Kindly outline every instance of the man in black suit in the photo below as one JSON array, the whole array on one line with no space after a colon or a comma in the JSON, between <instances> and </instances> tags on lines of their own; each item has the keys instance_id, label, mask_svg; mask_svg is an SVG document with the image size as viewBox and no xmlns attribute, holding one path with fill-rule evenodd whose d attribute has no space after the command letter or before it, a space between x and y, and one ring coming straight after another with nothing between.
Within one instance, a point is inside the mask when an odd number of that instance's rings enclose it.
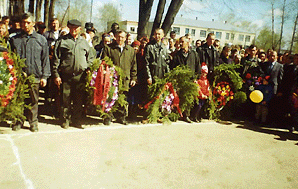
<instances>
[{"instance_id":1,"label":"man in black suit","mask_svg":"<svg viewBox=\"0 0 298 189\"><path fill-rule=\"evenodd\" d=\"M265 74L270 76L270 82L273 84L274 88L274 96L269 105L269 119L273 122L277 123L279 122L281 123L282 118L281 120L280 104L282 104L281 98L278 97L277 92L279 84L281 84L281 83L283 76L283 65L277 62L277 58L278 56L276 51L272 51L269 55L268 57L268 61L264 64L266 65L265 70Z\"/></svg>"},{"instance_id":2,"label":"man in black suit","mask_svg":"<svg viewBox=\"0 0 298 189\"><path fill-rule=\"evenodd\" d=\"M265 70L266 68L265 73L266 75L270 75L270 81L273 83L274 87L274 95L278 94L277 93L278 85L281 83L283 75L283 65L277 62L277 53L276 51L272 51L269 56L268 59L268 61L264 64L266 65Z\"/></svg>"},{"instance_id":3,"label":"man in black suit","mask_svg":"<svg viewBox=\"0 0 298 189\"><path fill-rule=\"evenodd\" d=\"M219 65L219 54L217 50L213 45L215 40L215 36L214 33L209 33L207 36L206 43L196 49L197 53L198 52L200 60L201 63L205 62L206 63L208 67L208 72L209 70L207 77L211 85L213 83L214 75L214 67Z\"/></svg>"}]
</instances>

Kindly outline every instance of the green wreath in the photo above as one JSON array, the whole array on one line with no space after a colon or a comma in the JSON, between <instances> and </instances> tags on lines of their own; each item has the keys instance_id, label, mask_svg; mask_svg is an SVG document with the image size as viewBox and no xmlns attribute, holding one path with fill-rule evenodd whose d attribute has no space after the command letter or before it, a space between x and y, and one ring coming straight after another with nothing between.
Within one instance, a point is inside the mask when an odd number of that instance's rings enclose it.
<instances>
[{"instance_id":1,"label":"green wreath","mask_svg":"<svg viewBox=\"0 0 298 189\"><path fill-rule=\"evenodd\" d=\"M27 77L25 73L24 75L23 69L25 66L24 59L20 59L20 57L15 53L14 53L9 49L7 49L7 52L0 52L0 112L0 121L10 121L13 123L24 120L26 118L24 115L24 108L30 108L30 105L25 105L25 98L29 98L29 94L28 94L30 82L31 84L34 80L34 76ZM0 40L0 45L3 47L7 46L4 40Z\"/></svg>"},{"instance_id":2,"label":"green wreath","mask_svg":"<svg viewBox=\"0 0 298 189\"><path fill-rule=\"evenodd\" d=\"M179 98L179 106L182 112L189 113L193 107L198 95L197 90L197 86L194 82L194 73L186 66L179 66L174 68L171 72L167 73L163 79L155 78L155 83L149 86L149 90L150 98L152 103L149 106L147 110L148 114L148 121L151 123L155 123L159 121L164 122L177 121L180 116L178 109L173 107L172 111L165 111L162 106L166 99L170 94L168 90L164 90L164 86L168 83L171 83L177 94Z\"/></svg>"},{"instance_id":3,"label":"green wreath","mask_svg":"<svg viewBox=\"0 0 298 189\"><path fill-rule=\"evenodd\" d=\"M127 106L126 95L123 93L125 90L123 83L123 74L124 76L122 69L119 67L114 65L112 61L109 57L105 57L103 60L97 59L95 59L91 67L90 66L90 71L88 75L87 74L86 85L85 87L88 95L88 101L87 103L91 110L96 111L102 117L107 117L112 113L116 112L119 106L120 107L125 107ZM94 79L97 75L97 73L103 61L106 62L105 63L110 69L113 72L110 84L111 84L110 90L108 92L107 103L113 103L112 107L108 107L110 111L104 111L103 106L99 105L93 105L94 99L94 92L95 88L94 83ZM117 79L117 87L113 86L113 82ZM117 95L117 99L114 98L115 95ZM114 103L111 101L115 100L115 102ZM114 74L118 75L116 76L116 78Z\"/></svg>"},{"instance_id":4,"label":"green wreath","mask_svg":"<svg viewBox=\"0 0 298 189\"><path fill-rule=\"evenodd\" d=\"M242 103L246 101L246 95L243 91L239 91L242 89L243 81L239 74L236 70L237 69L241 67L241 65L229 64L222 64L220 65L215 67L214 70L214 80L212 84L212 96L210 101L210 105L208 109L209 111L210 119L216 119L214 120L220 119L221 115L221 111L232 101L239 103Z\"/></svg>"}]
</instances>

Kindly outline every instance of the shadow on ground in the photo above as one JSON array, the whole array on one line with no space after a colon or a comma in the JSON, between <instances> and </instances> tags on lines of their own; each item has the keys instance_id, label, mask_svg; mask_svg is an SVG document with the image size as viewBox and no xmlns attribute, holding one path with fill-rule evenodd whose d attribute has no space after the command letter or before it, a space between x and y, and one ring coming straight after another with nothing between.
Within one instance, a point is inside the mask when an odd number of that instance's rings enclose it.
<instances>
[{"instance_id":1,"label":"shadow on ground","mask_svg":"<svg viewBox=\"0 0 298 189\"><path fill-rule=\"evenodd\" d=\"M233 121L233 123L238 124L240 124L235 128L244 129L245 129L257 132L273 135L277 136L279 138L274 138L274 139L282 141L292 140L293 141L298 141L298 134L296 133L291 133L286 129L285 128L280 126L272 127L271 126L265 127L260 127L257 125L255 125L251 122L244 121L246 122L240 121ZM298 143L296 144L297 146L298 144Z\"/></svg>"}]
</instances>

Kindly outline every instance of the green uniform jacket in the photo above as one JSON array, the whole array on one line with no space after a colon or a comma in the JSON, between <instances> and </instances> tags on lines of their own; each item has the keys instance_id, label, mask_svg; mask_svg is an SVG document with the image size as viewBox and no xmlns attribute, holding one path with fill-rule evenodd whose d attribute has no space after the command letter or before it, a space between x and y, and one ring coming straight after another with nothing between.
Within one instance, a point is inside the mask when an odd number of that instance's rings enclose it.
<instances>
[{"instance_id":1,"label":"green uniform jacket","mask_svg":"<svg viewBox=\"0 0 298 189\"><path fill-rule=\"evenodd\" d=\"M127 90L129 89L130 81L136 81L137 79L137 71L136 56L135 52L133 48L127 45L124 46L122 53L117 43L114 43L109 46L110 47L106 46L103 54L103 58L106 56L110 57L113 62L113 64L119 67L123 70L124 75L123 82L125 89Z\"/></svg>"},{"instance_id":2,"label":"green uniform jacket","mask_svg":"<svg viewBox=\"0 0 298 189\"><path fill-rule=\"evenodd\" d=\"M53 74L55 78L60 77L59 73L62 73L64 75L72 75L74 76L79 74L85 71L93 62L94 57L95 53L93 53L91 48L86 40L82 37L80 37L75 40L70 34L66 34L68 35L63 36L56 42L54 50L53 63Z\"/></svg>"}]
</instances>

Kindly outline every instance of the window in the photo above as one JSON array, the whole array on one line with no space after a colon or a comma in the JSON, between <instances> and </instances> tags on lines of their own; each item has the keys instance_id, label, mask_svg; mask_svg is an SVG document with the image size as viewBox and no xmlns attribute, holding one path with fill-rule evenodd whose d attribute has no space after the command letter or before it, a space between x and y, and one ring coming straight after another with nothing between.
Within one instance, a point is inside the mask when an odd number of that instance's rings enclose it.
<instances>
[{"instance_id":1,"label":"window","mask_svg":"<svg viewBox=\"0 0 298 189\"><path fill-rule=\"evenodd\" d=\"M221 39L222 33L223 32L216 32L216 37L217 39Z\"/></svg>"},{"instance_id":2,"label":"window","mask_svg":"<svg viewBox=\"0 0 298 189\"><path fill-rule=\"evenodd\" d=\"M194 36L195 36L195 34L196 30L194 29L191 30L191 35Z\"/></svg>"},{"instance_id":3,"label":"window","mask_svg":"<svg viewBox=\"0 0 298 189\"><path fill-rule=\"evenodd\" d=\"M213 33L214 35L214 31L210 31L209 33Z\"/></svg>"},{"instance_id":4,"label":"window","mask_svg":"<svg viewBox=\"0 0 298 189\"><path fill-rule=\"evenodd\" d=\"M229 40L230 36L230 33L226 33L226 40Z\"/></svg>"},{"instance_id":5,"label":"window","mask_svg":"<svg viewBox=\"0 0 298 189\"><path fill-rule=\"evenodd\" d=\"M245 38L245 42L250 42L250 36L247 35Z\"/></svg>"},{"instance_id":6,"label":"window","mask_svg":"<svg viewBox=\"0 0 298 189\"><path fill-rule=\"evenodd\" d=\"M243 41L244 39L244 35L242 35L240 34L238 38L239 41Z\"/></svg>"},{"instance_id":7,"label":"window","mask_svg":"<svg viewBox=\"0 0 298 189\"><path fill-rule=\"evenodd\" d=\"M130 31L133 32L135 32L135 27L130 27Z\"/></svg>"},{"instance_id":8,"label":"window","mask_svg":"<svg viewBox=\"0 0 298 189\"><path fill-rule=\"evenodd\" d=\"M234 40L235 34L233 32L231 35L231 40Z\"/></svg>"},{"instance_id":9,"label":"window","mask_svg":"<svg viewBox=\"0 0 298 189\"><path fill-rule=\"evenodd\" d=\"M207 34L206 30L200 30L200 37L204 37L205 39L206 36L206 32Z\"/></svg>"},{"instance_id":10,"label":"window","mask_svg":"<svg viewBox=\"0 0 298 189\"><path fill-rule=\"evenodd\" d=\"M189 32L189 28L185 28L185 34L188 34Z\"/></svg>"},{"instance_id":11,"label":"window","mask_svg":"<svg viewBox=\"0 0 298 189\"><path fill-rule=\"evenodd\" d=\"M174 30L176 34L179 35L180 35L180 27L173 27L173 32Z\"/></svg>"}]
</instances>

